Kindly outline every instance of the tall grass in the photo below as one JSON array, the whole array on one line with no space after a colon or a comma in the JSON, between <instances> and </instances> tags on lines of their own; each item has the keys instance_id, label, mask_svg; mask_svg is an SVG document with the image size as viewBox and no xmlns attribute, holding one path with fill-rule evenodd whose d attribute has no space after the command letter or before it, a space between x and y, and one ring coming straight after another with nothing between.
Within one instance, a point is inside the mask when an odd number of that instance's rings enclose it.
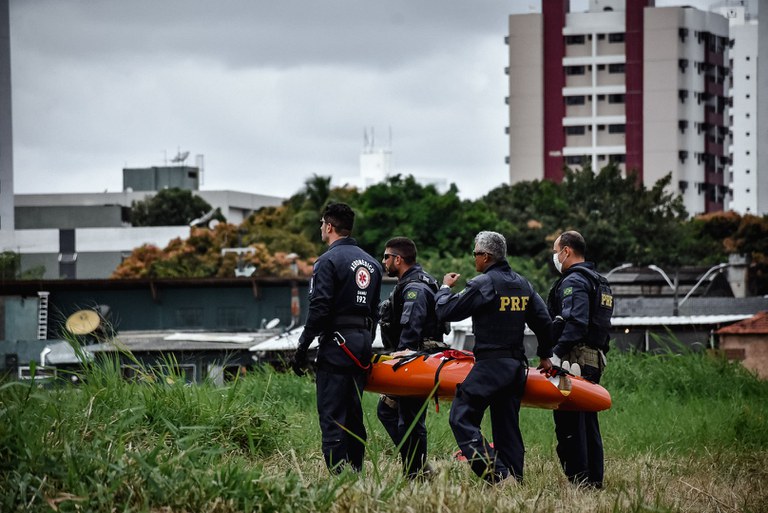
<instances>
[{"instance_id":1,"label":"tall grass","mask_svg":"<svg viewBox=\"0 0 768 513\"><path fill-rule=\"evenodd\" d=\"M428 412L429 457L439 473L429 482L404 481L396 451L375 417L376 395L364 394L369 435L366 468L362 476L346 473L334 478L326 472L321 451L312 379L261 369L220 388L209 384L189 386L171 371L162 375L127 381L121 377L116 360L88 363L78 385L66 384L45 388L36 383L6 382L0 389L0 511L219 511L545 511L643 512L648 511L765 511L768 498L768 383L760 381L738 365L702 354L656 356L612 353L603 384L613 395L613 409L600 414L606 453L606 490L594 492L571 487L557 466L551 411L523 409L521 424L527 448L524 483L489 487L474 477L466 465L452 459L456 446L447 423L449 404L443 402L440 413Z\"/></svg>"}]
</instances>

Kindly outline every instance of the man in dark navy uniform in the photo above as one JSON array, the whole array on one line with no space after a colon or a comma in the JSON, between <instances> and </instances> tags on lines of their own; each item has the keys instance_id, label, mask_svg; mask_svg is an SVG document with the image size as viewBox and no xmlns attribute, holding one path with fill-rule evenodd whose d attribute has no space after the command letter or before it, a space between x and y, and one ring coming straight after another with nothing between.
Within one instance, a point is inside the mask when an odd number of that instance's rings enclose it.
<instances>
[{"instance_id":1,"label":"man in dark navy uniform","mask_svg":"<svg viewBox=\"0 0 768 513\"><path fill-rule=\"evenodd\" d=\"M350 237L354 222L354 212L347 204L331 203L324 210L321 221L321 237L330 247L315 263L309 293L309 314L291 365L300 376L307 363L307 350L314 338L319 337L316 371L317 408L322 436L322 449L327 466L334 473L340 472L346 464L356 471L362 470L365 448L366 432L363 422L361 399L372 354L371 347L376 324L382 273L381 266L374 258L358 247L356 241Z\"/></svg>"},{"instance_id":2,"label":"man in dark navy uniform","mask_svg":"<svg viewBox=\"0 0 768 513\"><path fill-rule=\"evenodd\" d=\"M406 356L411 353L423 350L443 341L443 329L436 319L434 294L438 289L438 282L416 262L417 251L415 243L409 238L397 237L387 241L382 262L385 271L389 277L399 277L398 282L390 298L390 318L381 327L382 340L395 349L393 356ZM382 396L377 409L377 415L395 444L400 446L400 452L406 477L413 478L429 471L429 466L425 467L427 455L427 440L425 399L408 397L397 398ZM410 428L411 433L405 436Z\"/></svg>"},{"instance_id":3,"label":"man in dark navy uniform","mask_svg":"<svg viewBox=\"0 0 768 513\"><path fill-rule=\"evenodd\" d=\"M455 273L447 273L443 279L443 285L436 295L436 310L440 321L457 321L472 316L475 339L475 364L463 383L459 386L451 408L449 422L459 447L476 474L491 483L499 482L511 475L520 482L523 477L524 447L519 425L519 412L526 379L527 362L523 342L526 322L538 339L537 355L542 359L538 367L543 373L551 370L551 333L552 323L545 304L529 282L511 269L506 259L506 240L497 232L482 231L475 238L474 255L476 270L482 274L468 281L465 289L453 295L450 290L460 276ZM490 445L480 431L481 421L487 408L490 408L494 448Z\"/></svg>"},{"instance_id":4,"label":"man in dark navy uniform","mask_svg":"<svg viewBox=\"0 0 768 513\"><path fill-rule=\"evenodd\" d=\"M555 363L568 361L572 365L578 363L582 377L598 384L605 365L604 353L608 348L610 321L613 309L613 298L606 280L595 271L595 264L585 261L586 241L577 231L566 231L557 238L553 246L553 261L556 268L563 275L551 290L548 301L549 312L555 320ZM581 484L602 489L604 468L603 446L599 426L597 412L569 412L553 411L557 441L557 453L566 476L573 484Z\"/></svg>"}]
</instances>

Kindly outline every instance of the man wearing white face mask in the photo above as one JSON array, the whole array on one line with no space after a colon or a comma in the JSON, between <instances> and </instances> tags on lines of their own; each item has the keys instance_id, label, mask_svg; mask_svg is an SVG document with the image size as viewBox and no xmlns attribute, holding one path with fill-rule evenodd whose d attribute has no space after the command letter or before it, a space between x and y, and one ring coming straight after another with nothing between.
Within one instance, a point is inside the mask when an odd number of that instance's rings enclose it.
<instances>
[{"instance_id":1,"label":"man wearing white face mask","mask_svg":"<svg viewBox=\"0 0 768 513\"><path fill-rule=\"evenodd\" d=\"M553 287L548 297L548 308L553 319L557 318L553 335L554 345L553 349L554 355L563 361L570 361L573 366L578 362L583 377L598 384L605 366L605 353L608 349L610 322L613 309L613 297L607 280L596 271L594 263L585 261L586 241L577 231L566 231L557 238L553 246L553 264L562 276ZM603 445L596 412L563 412L554 410L554 417L557 440L557 453L566 476L574 484L602 488L604 469Z\"/></svg>"}]
</instances>

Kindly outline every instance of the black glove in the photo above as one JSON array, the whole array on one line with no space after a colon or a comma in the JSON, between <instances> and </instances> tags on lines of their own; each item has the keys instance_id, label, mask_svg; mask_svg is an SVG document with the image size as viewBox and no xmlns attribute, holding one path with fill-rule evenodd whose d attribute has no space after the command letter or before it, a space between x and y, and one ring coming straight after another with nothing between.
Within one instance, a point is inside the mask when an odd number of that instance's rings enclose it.
<instances>
[{"instance_id":1,"label":"black glove","mask_svg":"<svg viewBox=\"0 0 768 513\"><path fill-rule=\"evenodd\" d=\"M305 373L304 368L308 364L307 351L306 347L297 349L289 363L294 372L298 376L303 376Z\"/></svg>"}]
</instances>

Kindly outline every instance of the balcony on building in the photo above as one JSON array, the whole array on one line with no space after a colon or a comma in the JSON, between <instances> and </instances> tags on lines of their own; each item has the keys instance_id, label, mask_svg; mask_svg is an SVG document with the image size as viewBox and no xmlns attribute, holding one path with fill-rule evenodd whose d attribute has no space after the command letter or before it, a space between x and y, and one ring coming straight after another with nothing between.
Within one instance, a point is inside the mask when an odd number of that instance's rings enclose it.
<instances>
[{"instance_id":1,"label":"balcony on building","mask_svg":"<svg viewBox=\"0 0 768 513\"><path fill-rule=\"evenodd\" d=\"M709 165L705 167L705 183L720 186L724 185L724 176L722 172L717 172L716 168Z\"/></svg>"},{"instance_id":2,"label":"balcony on building","mask_svg":"<svg viewBox=\"0 0 768 513\"><path fill-rule=\"evenodd\" d=\"M718 83L713 77L708 76L706 80L705 87L705 93L709 95L716 96L723 96L724 92L724 87L722 83Z\"/></svg>"},{"instance_id":3,"label":"balcony on building","mask_svg":"<svg viewBox=\"0 0 768 513\"><path fill-rule=\"evenodd\" d=\"M711 155L720 156L724 155L724 145L713 137L707 137L705 144L705 152Z\"/></svg>"},{"instance_id":4,"label":"balcony on building","mask_svg":"<svg viewBox=\"0 0 768 513\"><path fill-rule=\"evenodd\" d=\"M705 116L705 120L706 124L716 126L722 126L724 118L722 112L718 112L714 106L708 105L706 108Z\"/></svg>"},{"instance_id":5,"label":"balcony on building","mask_svg":"<svg viewBox=\"0 0 768 513\"><path fill-rule=\"evenodd\" d=\"M705 212L714 212L723 211L724 205L722 199L717 200L710 198L708 195L705 199Z\"/></svg>"}]
</instances>

